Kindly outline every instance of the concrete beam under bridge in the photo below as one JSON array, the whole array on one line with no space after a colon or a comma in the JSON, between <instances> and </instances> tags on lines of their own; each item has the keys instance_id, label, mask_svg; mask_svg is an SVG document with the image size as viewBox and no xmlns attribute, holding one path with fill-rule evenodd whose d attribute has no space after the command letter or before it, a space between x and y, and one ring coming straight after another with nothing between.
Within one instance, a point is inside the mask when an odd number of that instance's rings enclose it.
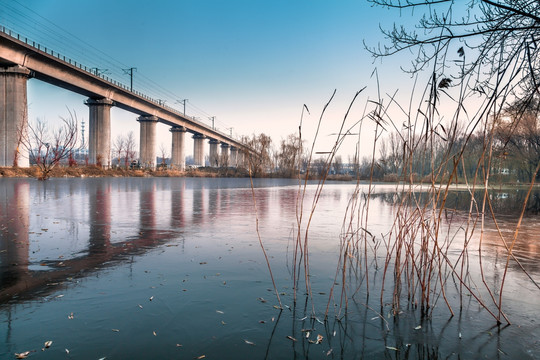
<instances>
[{"instance_id":1,"label":"concrete beam under bridge","mask_svg":"<svg viewBox=\"0 0 540 360\"><path fill-rule=\"evenodd\" d=\"M184 145L186 129L185 127L173 127L169 130L172 134L171 160L171 168L183 171L185 168L185 162Z\"/></svg>"},{"instance_id":2,"label":"concrete beam under bridge","mask_svg":"<svg viewBox=\"0 0 540 360\"><path fill-rule=\"evenodd\" d=\"M139 156L140 162L143 167L150 168L155 168L156 154L156 126L159 119L155 116L141 116L136 120L140 122L140 151Z\"/></svg>"},{"instance_id":3,"label":"concrete beam under bridge","mask_svg":"<svg viewBox=\"0 0 540 360\"><path fill-rule=\"evenodd\" d=\"M27 81L30 76L31 71L22 66L14 66L0 69L0 166L14 166L29 167L28 150L22 145L22 136L27 134L28 126L27 103Z\"/></svg>"},{"instance_id":4,"label":"concrete beam under bridge","mask_svg":"<svg viewBox=\"0 0 540 360\"><path fill-rule=\"evenodd\" d=\"M109 167L111 164L111 139L110 110L114 103L112 100L106 98L98 99L89 98L84 102L89 108L89 140L88 144L89 148L89 163Z\"/></svg>"}]
</instances>

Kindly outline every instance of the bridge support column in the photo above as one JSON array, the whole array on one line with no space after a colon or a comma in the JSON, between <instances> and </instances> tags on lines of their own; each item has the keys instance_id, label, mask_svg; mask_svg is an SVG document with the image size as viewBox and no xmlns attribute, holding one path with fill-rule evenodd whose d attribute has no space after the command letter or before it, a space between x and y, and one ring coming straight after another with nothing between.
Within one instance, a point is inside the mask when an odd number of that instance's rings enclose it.
<instances>
[{"instance_id":1,"label":"bridge support column","mask_svg":"<svg viewBox=\"0 0 540 360\"><path fill-rule=\"evenodd\" d=\"M245 168L244 167L244 152L242 150L238 150L237 155L237 167Z\"/></svg>"},{"instance_id":2,"label":"bridge support column","mask_svg":"<svg viewBox=\"0 0 540 360\"><path fill-rule=\"evenodd\" d=\"M236 167L237 167L237 148L236 148L232 146L230 148L229 165L229 166Z\"/></svg>"},{"instance_id":3,"label":"bridge support column","mask_svg":"<svg viewBox=\"0 0 540 360\"><path fill-rule=\"evenodd\" d=\"M142 115L137 120L140 124L140 148L139 157L141 165L146 168L155 168L156 156L156 126L158 121L158 117L148 115L146 116Z\"/></svg>"},{"instance_id":4,"label":"bridge support column","mask_svg":"<svg viewBox=\"0 0 540 360\"><path fill-rule=\"evenodd\" d=\"M221 143L221 151L220 162L220 166L225 167L231 166L231 164L229 162L229 149L230 145L226 143Z\"/></svg>"},{"instance_id":5,"label":"bridge support column","mask_svg":"<svg viewBox=\"0 0 540 360\"><path fill-rule=\"evenodd\" d=\"M238 166L245 168L249 168L249 165L248 154L245 153L247 152L241 151L238 155L239 157L238 162Z\"/></svg>"},{"instance_id":6,"label":"bridge support column","mask_svg":"<svg viewBox=\"0 0 540 360\"><path fill-rule=\"evenodd\" d=\"M207 137L201 134L195 134L193 135L194 143L194 162L196 166L203 166L205 165L204 160L205 162L204 155L204 139Z\"/></svg>"},{"instance_id":7,"label":"bridge support column","mask_svg":"<svg viewBox=\"0 0 540 360\"><path fill-rule=\"evenodd\" d=\"M185 139L186 127L173 127L169 130L172 134L171 161L171 168L183 171L185 168L184 140Z\"/></svg>"},{"instance_id":8,"label":"bridge support column","mask_svg":"<svg viewBox=\"0 0 540 360\"><path fill-rule=\"evenodd\" d=\"M218 147L219 141L214 139L210 139L209 143L210 145L209 161L211 167L217 167L219 166L219 162Z\"/></svg>"},{"instance_id":9,"label":"bridge support column","mask_svg":"<svg viewBox=\"0 0 540 360\"><path fill-rule=\"evenodd\" d=\"M85 101L85 103L89 108L89 139L88 143L89 149L89 164L94 164L109 167L111 164L111 138L110 115L110 110L114 103L112 100L104 98L100 99L94 99L90 98Z\"/></svg>"},{"instance_id":10,"label":"bridge support column","mask_svg":"<svg viewBox=\"0 0 540 360\"><path fill-rule=\"evenodd\" d=\"M22 143L22 136L27 134L28 126L27 99L27 81L30 76L30 70L21 66L15 66L7 68L0 68L0 166L14 166L29 167L28 151Z\"/></svg>"}]
</instances>

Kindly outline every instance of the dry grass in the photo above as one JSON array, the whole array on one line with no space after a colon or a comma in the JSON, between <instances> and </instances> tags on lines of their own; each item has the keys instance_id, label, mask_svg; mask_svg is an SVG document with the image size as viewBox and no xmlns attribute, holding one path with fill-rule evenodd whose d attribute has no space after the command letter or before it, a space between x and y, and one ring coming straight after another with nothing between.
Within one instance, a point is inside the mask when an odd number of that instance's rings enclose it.
<instances>
[{"instance_id":1,"label":"dry grass","mask_svg":"<svg viewBox=\"0 0 540 360\"><path fill-rule=\"evenodd\" d=\"M205 168L182 171L170 169L164 170L134 169L126 169L122 168L108 169L96 166L87 166L65 167L54 167L48 176L55 178L68 177L78 178L87 177L245 177L246 173L239 169L228 169L225 171L221 169ZM33 166L28 168L8 167L4 167L0 168L0 177L28 177L39 178L40 170Z\"/></svg>"}]
</instances>

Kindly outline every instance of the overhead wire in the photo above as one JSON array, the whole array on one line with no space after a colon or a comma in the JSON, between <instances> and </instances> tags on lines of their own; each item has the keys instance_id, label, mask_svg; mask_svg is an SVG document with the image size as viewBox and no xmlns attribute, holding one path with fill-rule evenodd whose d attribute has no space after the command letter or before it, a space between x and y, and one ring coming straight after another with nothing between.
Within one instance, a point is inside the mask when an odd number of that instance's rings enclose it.
<instances>
[{"instance_id":1,"label":"overhead wire","mask_svg":"<svg viewBox=\"0 0 540 360\"><path fill-rule=\"evenodd\" d=\"M12 4L6 1L0 9L0 20L11 24L12 30L18 33L24 33L24 36L37 42L48 48L81 64L87 65L89 69L98 69L108 78L125 85L127 83L125 71L131 67L116 59L84 40L61 27L28 7L17 0L12 0ZM134 90L161 101L170 107L175 108L175 103L184 98L169 90L137 70L137 76L134 76ZM192 113L200 116L204 122L209 122L212 115L187 100L186 108ZM217 121L226 128L231 128L222 121ZM14 4L19 5L18 9ZM1 17L4 12L4 18Z\"/></svg>"}]
</instances>

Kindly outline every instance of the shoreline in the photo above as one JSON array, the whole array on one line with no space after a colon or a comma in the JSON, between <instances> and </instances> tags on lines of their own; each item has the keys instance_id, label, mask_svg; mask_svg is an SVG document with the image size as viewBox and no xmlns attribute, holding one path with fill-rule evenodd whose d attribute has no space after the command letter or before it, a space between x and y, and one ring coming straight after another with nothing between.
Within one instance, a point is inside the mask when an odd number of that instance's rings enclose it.
<instances>
[{"instance_id":1,"label":"shoreline","mask_svg":"<svg viewBox=\"0 0 540 360\"><path fill-rule=\"evenodd\" d=\"M218 177L227 178L246 178L250 176L249 171L244 168L224 168L202 167L182 171L173 169L145 169L105 168L92 165L86 166L76 166L72 167L62 166L53 168L49 174L49 178L75 178L98 177L202 177L216 178ZM40 169L36 166L32 166L27 168L17 167L0 167L0 178L32 178L39 179L40 173ZM519 183L507 182L509 183L490 182L489 189L500 190L511 190L526 189L530 187L530 183ZM336 181L349 182L353 183L357 181L352 175L328 175L325 181ZM472 188L472 184L458 183L452 183L449 187L450 190L459 191L467 191ZM401 187L406 187L410 184L405 182L385 181L373 181L374 185L380 184L393 185ZM265 174L261 176L253 176L256 178L298 178L295 176L283 176L283 174ZM431 183L413 183L412 186L417 189L419 188L426 189L430 187ZM485 189L484 184L476 184L474 189L478 190ZM358 180L363 183L369 183L369 180L362 179ZM319 178L311 175L309 180L316 180ZM435 184L438 187L448 185L445 183ZM538 188L540 185L535 183L532 188Z\"/></svg>"},{"instance_id":2,"label":"shoreline","mask_svg":"<svg viewBox=\"0 0 540 360\"><path fill-rule=\"evenodd\" d=\"M54 167L48 175L51 178L63 178L67 177L72 178L99 177L248 177L249 173L244 169L220 168L207 168L203 167L181 171L172 169L136 169L114 168L105 168L92 165L87 166L61 167ZM37 166L32 166L27 168L13 167L0 167L0 178L39 178L40 174L40 170Z\"/></svg>"}]
</instances>

